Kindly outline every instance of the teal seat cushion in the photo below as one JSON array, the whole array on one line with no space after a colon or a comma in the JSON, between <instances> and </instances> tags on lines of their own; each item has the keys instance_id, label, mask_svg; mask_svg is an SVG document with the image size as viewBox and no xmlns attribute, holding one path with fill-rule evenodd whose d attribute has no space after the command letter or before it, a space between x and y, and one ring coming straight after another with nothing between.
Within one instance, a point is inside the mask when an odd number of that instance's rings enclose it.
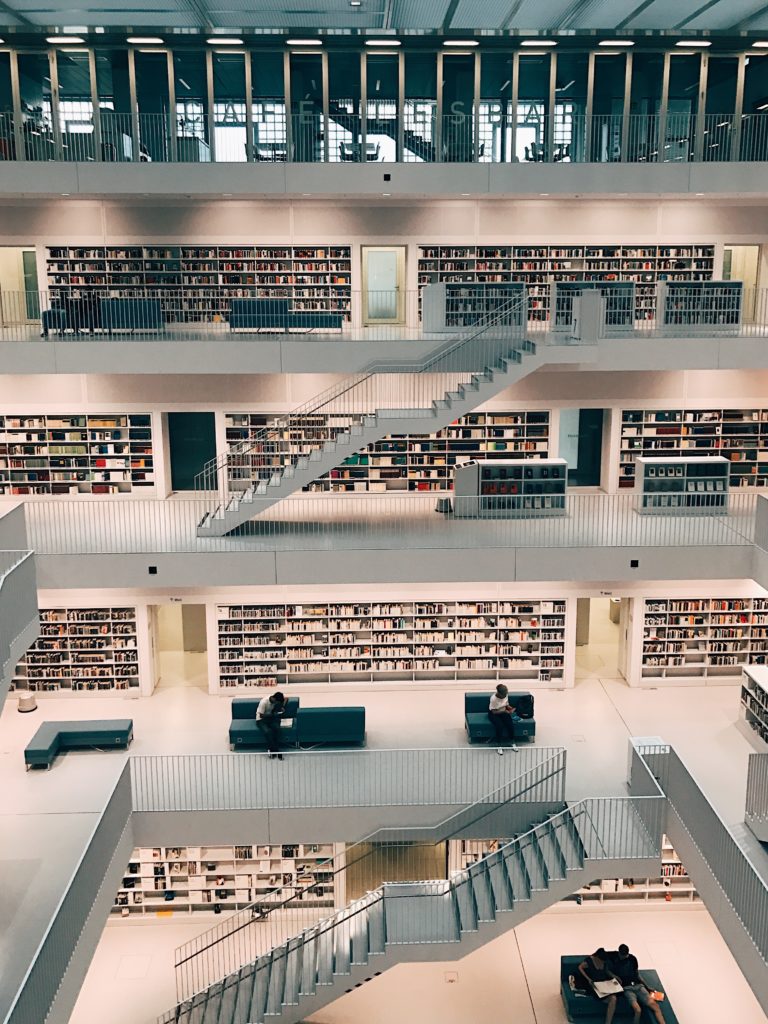
<instances>
[{"instance_id":1,"label":"teal seat cushion","mask_svg":"<svg viewBox=\"0 0 768 1024\"><path fill-rule=\"evenodd\" d=\"M299 745L363 744L365 740L365 708L360 706L340 707L303 708L299 711L297 721L297 733Z\"/></svg>"},{"instance_id":2,"label":"teal seat cushion","mask_svg":"<svg viewBox=\"0 0 768 1024\"><path fill-rule=\"evenodd\" d=\"M133 721L129 719L73 721L63 722L43 722L25 749L25 764L30 765L50 765L59 751L91 747L127 747L133 737Z\"/></svg>"},{"instance_id":3,"label":"teal seat cushion","mask_svg":"<svg viewBox=\"0 0 768 1024\"><path fill-rule=\"evenodd\" d=\"M602 1023L605 1019L605 1003L588 992L572 991L568 977L578 975L578 966L585 958L587 954L575 956L571 955L561 957L560 972L560 981L561 995L569 1021L593 1021ZM639 973L641 977L652 990L665 991L657 972L640 966ZM629 1002L623 996L617 999L614 1020L631 1020L633 1015ZM679 1024L667 996L659 1005L665 1024ZM647 1010L643 1010L641 1018L642 1023L653 1021Z\"/></svg>"},{"instance_id":4,"label":"teal seat cushion","mask_svg":"<svg viewBox=\"0 0 768 1024\"><path fill-rule=\"evenodd\" d=\"M257 725L255 718L251 719L236 719L232 721L229 730L229 741L231 746L237 748L250 747L258 749L266 749L267 744L265 735ZM281 741L283 745L296 745L296 719L284 717L281 721Z\"/></svg>"}]
</instances>

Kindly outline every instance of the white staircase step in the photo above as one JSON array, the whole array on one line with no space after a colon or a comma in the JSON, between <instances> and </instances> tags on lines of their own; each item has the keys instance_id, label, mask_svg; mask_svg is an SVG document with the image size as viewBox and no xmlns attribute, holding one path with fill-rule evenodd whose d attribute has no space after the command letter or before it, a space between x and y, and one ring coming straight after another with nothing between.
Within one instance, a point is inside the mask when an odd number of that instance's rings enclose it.
<instances>
[{"instance_id":1,"label":"white staircase step","mask_svg":"<svg viewBox=\"0 0 768 1024\"><path fill-rule=\"evenodd\" d=\"M350 919L350 933L351 961L353 965L367 964L369 953L368 926L368 908L358 910Z\"/></svg>"},{"instance_id":2,"label":"white staircase step","mask_svg":"<svg viewBox=\"0 0 768 1024\"><path fill-rule=\"evenodd\" d=\"M256 973L255 964L249 964L240 969L236 989L236 997L232 1024L248 1024L251 1018L251 1009L253 990Z\"/></svg>"},{"instance_id":3,"label":"white staircase step","mask_svg":"<svg viewBox=\"0 0 768 1024\"><path fill-rule=\"evenodd\" d=\"M251 1005L249 1011L248 1024L263 1024L265 1017L271 970L271 960L270 956L263 956L256 963L256 970L254 974L254 982L251 992Z\"/></svg>"},{"instance_id":4,"label":"white staircase step","mask_svg":"<svg viewBox=\"0 0 768 1024\"><path fill-rule=\"evenodd\" d=\"M316 981L317 985L329 985L333 983L333 937L332 930L326 925L319 933L317 941L317 960Z\"/></svg>"},{"instance_id":5,"label":"white staircase step","mask_svg":"<svg viewBox=\"0 0 768 1024\"><path fill-rule=\"evenodd\" d=\"M521 839L521 850L524 861L531 885L531 891L542 891L548 889L548 880L542 855L532 833L530 833Z\"/></svg>"},{"instance_id":6,"label":"white staircase step","mask_svg":"<svg viewBox=\"0 0 768 1024\"><path fill-rule=\"evenodd\" d=\"M475 864L468 868L477 909L478 922L490 922L495 920L495 906L489 876L484 867Z\"/></svg>"},{"instance_id":7,"label":"white staircase step","mask_svg":"<svg viewBox=\"0 0 768 1024\"><path fill-rule=\"evenodd\" d=\"M348 917L343 922L339 922L334 930L334 944L333 942L334 954L333 958L334 964L334 974L345 976L350 974L351 960L351 944L350 927L351 923Z\"/></svg>"},{"instance_id":8,"label":"white staircase step","mask_svg":"<svg viewBox=\"0 0 768 1024\"><path fill-rule=\"evenodd\" d=\"M300 988L301 995L313 995L316 991L316 983L317 936L315 932L304 932L304 942L302 950Z\"/></svg>"},{"instance_id":9,"label":"white staircase step","mask_svg":"<svg viewBox=\"0 0 768 1024\"><path fill-rule=\"evenodd\" d=\"M459 914L460 927L462 932L473 932L478 930L478 917L472 882L468 874L463 872L455 881L454 892Z\"/></svg>"},{"instance_id":10,"label":"white staircase step","mask_svg":"<svg viewBox=\"0 0 768 1024\"><path fill-rule=\"evenodd\" d=\"M218 1024L221 1001L223 989L223 982L220 981L213 984L207 991L207 997L204 1011L202 1019L202 1024Z\"/></svg>"},{"instance_id":11,"label":"white staircase step","mask_svg":"<svg viewBox=\"0 0 768 1024\"><path fill-rule=\"evenodd\" d=\"M550 882L554 880L563 880L567 875L565 858L552 825L545 822L536 832L537 841L545 862Z\"/></svg>"},{"instance_id":12,"label":"white staircase step","mask_svg":"<svg viewBox=\"0 0 768 1024\"><path fill-rule=\"evenodd\" d=\"M279 1015L282 1011L284 986L285 982L287 965L287 946L283 945L273 950L271 965L265 1013L266 1017Z\"/></svg>"},{"instance_id":13,"label":"white staircase step","mask_svg":"<svg viewBox=\"0 0 768 1024\"><path fill-rule=\"evenodd\" d=\"M513 907L513 894L503 857L498 853L486 860L488 874L494 900L497 911L510 911Z\"/></svg>"},{"instance_id":14,"label":"white staircase step","mask_svg":"<svg viewBox=\"0 0 768 1024\"><path fill-rule=\"evenodd\" d=\"M289 1006L298 1005L300 997L301 979L301 967L303 951L303 944L299 938L293 938L289 940L282 1000L283 1005Z\"/></svg>"},{"instance_id":15,"label":"white staircase step","mask_svg":"<svg viewBox=\"0 0 768 1024\"><path fill-rule=\"evenodd\" d=\"M530 900L531 894L531 884L519 843L515 842L504 847L501 852L504 859L515 902Z\"/></svg>"},{"instance_id":16,"label":"white staircase step","mask_svg":"<svg viewBox=\"0 0 768 1024\"><path fill-rule=\"evenodd\" d=\"M384 953L386 940L384 903L382 899L378 897L368 908L368 941L369 953L374 954Z\"/></svg>"}]
</instances>

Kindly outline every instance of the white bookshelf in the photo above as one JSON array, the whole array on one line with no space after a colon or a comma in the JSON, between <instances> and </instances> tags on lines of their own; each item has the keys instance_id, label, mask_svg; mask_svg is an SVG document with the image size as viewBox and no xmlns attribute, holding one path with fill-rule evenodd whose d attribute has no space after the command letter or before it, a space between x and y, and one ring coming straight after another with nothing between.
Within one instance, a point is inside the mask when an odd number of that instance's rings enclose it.
<instances>
[{"instance_id":1,"label":"white bookshelf","mask_svg":"<svg viewBox=\"0 0 768 1024\"><path fill-rule=\"evenodd\" d=\"M300 683L388 682L504 681L514 685L535 684L571 685L572 666L566 600L524 600L398 601L394 602L218 605L216 609L219 688L229 691L245 687L269 687Z\"/></svg>"},{"instance_id":2,"label":"white bookshelf","mask_svg":"<svg viewBox=\"0 0 768 1024\"><path fill-rule=\"evenodd\" d=\"M699 684L739 682L743 665L764 665L768 660L768 599L760 597L734 598L709 598L647 598L641 602L642 638L640 649L640 676L644 685L661 682Z\"/></svg>"},{"instance_id":3,"label":"white bookshelf","mask_svg":"<svg viewBox=\"0 0 768 1024\"><path fill-rule=\"evenodd\" d=\"M729 476L730 462L722 456L684 457L665 458L640 456L637 460L637 481L640 491L640 503L638 511L644 514L726 514L728 509Z\"/></svg>"},{"instance_id":4,"label":"white bookshelf","mask_svg":"<svg viewBox=\"0 0 768 1024\"><path fill-rule=\"evenodd\" d=\"M290 843L278 845L253 844L140 848L133 851L112 908L112 913L125 917L161 912L186 913L204 913L229 912L257 903L266 912L274 906L292 899L292 909L316 909L320 911L345 905L345 891L343 867L344 844L317 844Z\"/></svg>"},{"instance_id":5,"label":"white bookshelf","mask_svg":"<svg viewBox=\"0 0 768 1024\"><path fill-rule=\"evenodd\" d=\"M510 459L535 460L548 458L550 446L550 412L546 410L503 410L468 414L435 434L390 435L353 454L328 474L309 485L308 490L342 493L402 491L449 491L453 486L454 467L472 459L499 460ZM248 479L258 470L265 472L282 465L291 455L301 453L318 442L331 439L346 427L345 417L315 416L299 430L276 430L267 450L255 453L250 466L247 457L236 459L238 473L245 473ZM275 428L279 416L243 412L225 414L225 439L228 447L256 441L265 429ZM242 481L234 477L229 485L236 488Z\"/></svg>"},{"instance_id":6,"label":"white bookshelf","mask_svg":"<svg viewBox=\"0 0 768 1024\"><path fill-rule=\"evenodd\" d=\"M40 635L17 665L12 684L13 688L41 693L52 692L102 693L112 691L138 690L140 683L136 609L131 607L59 608L40 609Z\"/></svg>"},{"instance_id":7,"label":"white bookshelf","mask_svg":"<svg viewBox=\"0 0 768 1024\"><path fill-rule=\"evenodd\" d=\"M602 903L621 901L666 902L692 902L700 897L693 883L668 837L664 835L662 841L661 871L657 876L599 880L579 889L577 895L581 902Z\"/></svg>"},{"instance_id":8,"label":"white bookshelf","mask_svg":"<svg viewBox=\"0 0 768 1024\"><path fill-rule=\"evenodd\" d=\"M634 487L637 461L639 456L668 458L717 455L727 458L730 463L730 487L768 487L768 409L711 407L704 409L623 409L621 415L619 488Z\"/></svg>"},{"instance_id":9,"label":"white bookshelf","mask_svg":"<svg viewBox=\"0 0 768 1024\"><path fill-rule=\"evenodd\" d=\"M742 717L763 752L768 751L768 665L752 665L742 667L740 702L742 713Z\"/></svg>"},{"instance_id":10,"label":"white bookshelf","mask_svg":"<svg viewBox=\"0 0 768 1024\"><path fill-rule=\"evenodd\" d=\"M40 414L0 415L0 493L20 495L128 494L154 487L155 483L151 414Z\"/></svg>"},{"instance_id":11,"label":"white bookshelf","mask_svg":"<svg viewBox=\"0 0 768 1024\"><path fill-rule=\"evenodd\" d=\"M484 460L472 461L456 467L454 486L454 514L459 517L494 517L513 516L536 517L565 515L567 508L567 462L562 459L544 459L531 463L509 460Z\"/></svg>"}]
</instances>

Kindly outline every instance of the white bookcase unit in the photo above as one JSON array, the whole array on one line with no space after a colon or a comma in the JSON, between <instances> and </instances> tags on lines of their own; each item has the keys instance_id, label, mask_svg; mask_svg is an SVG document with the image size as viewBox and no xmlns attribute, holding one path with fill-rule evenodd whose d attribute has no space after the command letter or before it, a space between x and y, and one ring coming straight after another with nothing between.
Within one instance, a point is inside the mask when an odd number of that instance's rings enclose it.
<instances>
[{"instance_id":1,"label":"white bookcase unit","mask_svg":"<svg viewBox=\"0 0 768 1024\"><path fill-rule=\"evenodd\" d=\"M464 284L440 283L425 286L421 293L422 325L425 333L461 331L488 323L495 319L500 324L508 326L521 326L527 323L526 289L523 282L491 283L468 282Z\"/></svg>"},{"instance_id":2,"label":"white bookcase unit","mask_svg":"<svg viewBox=\"0 0 768 1024\"><path fill-rule=\"evenodd\" d=\"M533 321L550 321L552 285L561 282L635 282L634 320L653 320L656 315L656 289L659 281L695 282L712 280L716 247L708 242L691 244L589 245L423 245L419 247L418 276L419 286L437 283L499 283L520 281L526 285L529 299L529 319Z\"/></svg>"},{"instance_id":3,"label":"white bookcase unit","mask_svg":"<svg viewBox=\"0 0 768 1024\"><path fill-rule=\"evenodd\" d=\"M645 599L642 618L641 677L646 685L656 680L676 683L733 683L739 681L743 665L765 665L768 661L768 598L739 598Z\"/></svg>"},{"instance_id":4,"label":"white bookcase unit","mask_svg":"<svg viewBox=\"0 0 768 1024\"><path fill-rule=\"evenodd\" d=\"M17 665L12 688L43 692L75 691L86 692L122 691L139 687L139 657L137 643L136 609L131 607L103 607L99 608L49 608L40 610L41 634Z\"/></svg>"},{"instance_id":5,"label":"white bookcase unit","mask_svg":"<svg viewBox=\"0 0 768 1024\"><path fill-rule=\"evenodd\" d=\"M670 281L659 282L657 304L663 326L680 332L693 326L699 331L703 329L721 330L725 327L737 328L741 324L743 283L738 281Z\"/></svg>"},{"instance_id":6,"label":"white bookcase unit","mask_svg":"<svg viewBox=\"0 0 768 1024\"><path fill-rule=\"evenodd\" d=\"M768 666L762 664L743 667L742 671L740 699L743 719L758 741L760 748L764 751L768 750Z\"/></svg>"},{"instance_id":7,"label":"white bookcase unit","mask_svg":"<svg viewBox=\"0 0 768 1024\"><path fill-rule=\"evenodd\" d=\"M348 457L341 465L311 484L307 489L337 493L401 491L425 492L450 490L453 485L453 472L456 465L476 458L535 460L548 459L550 442L550 411L504 410L472 413L434 434L390 435ZM243 465L243 458L236 460L239 470L249 475L260 467L278 468L290 454L305 451L319 440L330 440L347 426L342 417L315 416L300 429L276 431L269 442L258 441L259 449L253 456L253 466ZM278 416L243 412L225 414L225 436L228 447L259 440L263 430L276 427ZM240 481L232 479L229 486L236 487Z\"/></svg>"},{"instance_id":8,"label":"white bookcase unit","mask_svg":"<svg viewBox=\"0 0 768 1024\"><path fill-rule=\"evenodd\" d=\"M562 459L545 459L527 463L509 460L473 461L456 466L454 486L454 514L458 517L533 517L562 515L566 514L567 462Z\"/></svg>"},{"instance_id":9,"label":"white bookcase unit","mask_svg":"<svg viewBox=\"0 0 768 1024\"><path fill-rule=\"evenodd\" d=\"M699 898L693 882L668 837L664 835L662 841L661 871L658 876L599 880L581 888L576 895L579 902L602 902L640 900L646 902L675 902L682 901L691 902Z\"/></svg>"},{"instance_id":10,"label":"white bookcase unit","mask_svg":"<svg viewBox=\"0 0 768 1024\"><path fill-rule=\"evenodd\" d=\"M139 848L134 850L112 908L113 913L125 917L162 911L193 913L230 912L255 903L265 910L291 899L295 909L317 908L318 912L345 905L343 861L344 844L315 844L291 843L279 845L247 844L237 845Z\"/></svg>"},{"instance_id":11,"label":"white bookcase unit","mask_svg":"<svg viewBox=\"0 0 768 1024\"><path fill-rule=\"evenodd\" d=\"M730 464L723 456L651 458L641 456L637 460L640 490L640 503L638 511L647 514L726 514L728 509L729 474Z\"/></svg>"},{"instance_id":12,"label":"white bookcase unit","mask_svg":"<svg viewBox=\"0 0 768 1024\"><path fill-rule=\"evenodd\" d=\"M48 287L52 299L62 302L103 298L160 297L166 323L213 322L228 320L231 298L263 298L288 299L290 312L342 313L348 321L351 314L351 246L324 245L268 246L125 244L105 247L48 247L47 252Z\"/></svg>"},{"instance_id":13,"label":"white bookcase unit","mask_svg":"<svg viewBox=\"0 0 768 1024\"><path fill-rule=\"evenodd\" d=\"M220 688L269 687L298 683L388 682L502 680L515 684L572 685L572 670L567 627L567 600L485 600L283 604L269 605L218 605L216 611Z\"/></svg>"},{"instance_id":14,"label":"white bookcase unit","mask_svg":"<svg viewBox=\"0 0 768 1024\"><path fill-rule=\"evenodd\" d=\"M131 414L30 414L0 416L0 493L19 495L128 494L154 486L154 460L151 415Z\"/></svg>"},{"instance_id":15,"label":"white bookcase unit","mask_svg":"<svg viewBox=\"0 0 768 1024\"><path fill-rule=\"evenodd\" d=\"M709 408L705 409L622 410L621 426L619 485L623 489L634 486L636 460L640 456L655 456L672 459L676 457L722 455L730 461L730 489L738 487L768 487L768 409Z\"/></svg>"}]
</instances>

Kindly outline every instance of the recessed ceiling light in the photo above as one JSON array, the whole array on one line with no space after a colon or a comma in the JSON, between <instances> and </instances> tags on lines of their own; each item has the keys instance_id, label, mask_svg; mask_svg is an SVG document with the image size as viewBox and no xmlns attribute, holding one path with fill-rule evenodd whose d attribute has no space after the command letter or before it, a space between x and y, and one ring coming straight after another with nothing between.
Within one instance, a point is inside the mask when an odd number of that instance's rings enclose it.
<instances>
[{"instance_id":1,"label":"recessed ceiling light","mask_svg":"<svg viewBox=\"0 0 768 1024\"><path fill-rule=\"evenodd\" d=\"M520 45L524 47L553 47L557 45L557 42L552 40L526 39L522 41Z\"/></svg>"},{"instance_id":2,"label":"recessed ceiling light","mask_svg":"<svg viewBox=\"0 0 768 1024\"><path fill-rule=\"evenodd\" d=\"M76 36L68 36L63 35L57 36L46 37L46 42L53 45L81 44L85 41L82 37Z\"/></svg>"},{"instance_id":3,"label":"recessed ceiling light","mask_svg":"<svg viewBox=\"0 0 768 1024\"><path fill-rule=\"evenodd\" d=\"M704 193L696 193L695 195L698 197L702 197L706 194Z\"/></svg>"},{"instance_id":4,"label":"recessed ceiling light","mask_svg":"<svg viewBox=\"0 0 768 1024\"><path fill-rule=\"evenodd\" d=\"M391 193L382 193L382 196L385 197L390 197L391 195Z\"/></svg>"},{"instance_id":5,"label":"recessed ceiling light","mask_svg":"<svg viewBox=\"0 0 768 1024\"><path fill-rule=\"evenodd\" d=\"M162 38L149 36L145 37L139 36L127 37L126 41L130 44L137 45L142 45L163 44L164 40Z\"/></svg>"},{"instance_id":6,"label":"recessed ceiling light","mask_svg":"<svg viewBox=\"0 0 768 1024\"><path fill-rule=\"evenodd\" d=\"M311 196L313 194L309 193L302 193L302 196L307 197Z\"/></svg>"},{"instance_id":7,"label":"recessed ceiling light","mask_svg":"<svg viewBox=\"0 0 768 1024\"><path fill-rule=\"evenodd\" d=\"M462 193L461 196L466 197L468 197L472 194L468 193Z\"/></svg>"},{"instance_id":8,"label":"recessed ceiling light","mask_svg":"<svg viewBox=\"0 0 768 1024\"><path fill-rule=\"evenodd\" d=\"M233 194L231 193L222 193L223 197L232 197Z\"/></svg>"},{"instance_id":9,"label":"recessed ceiling light","mask_svg":"<svg viewBox=\"0 0 768 1024\"><path fill-rule=\"evenodd\" d=\"M69 197L70 195L70 193L62 193L61 196L64 197Z\"/></svg>"},{"instance_id":10,"label":"recessed ceiling light","mask_svg":"<svg viewBox=\"0 0 768 1024\"><path fill-rule=\"evenodd\" d=\"M678 47L709 47L712 45L710 40L678 40L675 45Z\"/></svg>"},{"instance_id":11,"label":"recessed ceiling light","mask_svg":"<svg viewBox=\"0 0 768 1024\"><path fill-rule=\"evenodd\" d=\"M477 47L480 43L476 40L443 40L443 46L448 47Z\"/></svg>"},{"instance_id":12,"label":"recessed ceiling light","mask_svg":"<svg viewBox=\"0 0 768 1024\"><path fill-rule=\"evenodd\" d=\"M374 47L383 46L398 46L402 45L400 40L392 39L369 39L365 41L365 45Z\"/></svg>"},{"instance_id":13,"label":"recessed ceiling light","mask_svg":"<svg viewBox=\"0 0 768 1024\"><path fill-rule=\"evenodd\" d=\"M621 47L631 47L635 45L633 41L629 40L618 39L616 40L601 40L598 45L601 47L612 47L616 46Z\"/></svg>"},{"instance_id":14,"label":"recessed ceiling light","mask_svg":"<svg viewBox=\"0 0 768 1024\"><path fill-rule=\"evenodd\" d=\"M362 4L362 0L350 0L350 6L353 7L360 7Z\"/></svg>"},{"instance_id":15,"label":"recessed ceiling light","mask_svg":"<svg viewBox=\"0 0 768 1024\"><path fill-rule=\"evenodd\" d=\"M545 197L551 195L548 193L541 193L539 194L541 197Z\"/></svg>"},{"instance_id":16,"label":"recessed ceiling light","mask_svg":"<svg viewBox=\"0 0 768 1024\"><path fill-rule=\"evenodd\" d=\"M209 45L221 45L230 46L243 45L243 41L241 38L229 37L217 37L210 37L206 40Z\"/></svg>"},{"instance_id":17,"label":"recessed ceiling light","mask_svg":"<svg viewBox=\"0 0 768 1024\"><path fill-rule=\"evenodd\" d=\"M311 46L322 45L322 39L316 38L318 39L287 39L286 44L290 46Z\"/></svg>"}]
</instances>

